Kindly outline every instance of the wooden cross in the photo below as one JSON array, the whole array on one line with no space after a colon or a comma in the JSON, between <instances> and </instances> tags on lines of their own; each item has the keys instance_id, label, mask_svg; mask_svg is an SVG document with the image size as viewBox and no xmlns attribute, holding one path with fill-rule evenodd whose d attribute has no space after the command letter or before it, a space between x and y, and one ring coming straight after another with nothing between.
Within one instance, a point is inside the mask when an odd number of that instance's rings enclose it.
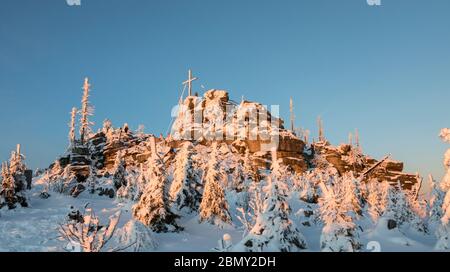
<instances>
[{"instance_id":1,"label":"wooden cross","mask_svg":"<svg viewBox=\"0 0 450 272\"><path fill-rule=\"evenodd\" d=\"M188 84L188 96L191 96L192 94L192 81L194 81L198 79L199 78L194 77L193 79L192 74L192 73L190 69L188 71L188 80L184 81L183 84L184 85Z\"/></svg>"}]
</instances>

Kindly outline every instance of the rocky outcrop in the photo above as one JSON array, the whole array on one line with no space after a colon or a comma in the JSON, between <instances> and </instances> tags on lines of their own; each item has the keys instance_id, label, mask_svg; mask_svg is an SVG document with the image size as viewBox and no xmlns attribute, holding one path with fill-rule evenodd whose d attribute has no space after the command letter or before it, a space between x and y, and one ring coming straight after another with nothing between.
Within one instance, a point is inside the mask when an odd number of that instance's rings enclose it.
<instances>
[{"instance_id":1,"label":"rocky outcrop","mask_svg":"<svg viewBox=\"0 0 450 272\"><path fill-rule=\"evenodd\" d=\"M227 91L214 89L206 92L203 97L195 96L189 96L181 104L181 108L172 128L172 133L166 138L160 137L155 139L159 147L167 149L162 152L164 160L168 164L174 159L175 151L186 141L193 141L200 145L210 146L213 141L227 144L233 152L243 155L249 149L255 167L264 170L271 168L271 148L276 147L277 156L288 168L297 173L303 173L311 167L327 167L322 165L317 166L317 158L332 166L342 175L350 171L360 175L379 162L363 154L357 147L346 144L334 146L325 141L313 143L305 153L305 143L291 131L284 129L284 121L280 118L274 117L269 110L260 103L248 101L235 102L230 99ZM126 166L136 166L145 163L151 155L151 150L149 140L152 135L136 134L129 131L128 126L116 129L111 128L91 136L87 146L78 145L72 149L69 155L61 158L59 163L63 167L69 166L71 172L75 174L79 182L84 182L89 175L93 166L99 175L111 175L116 161L117 154L121 154ZM409 188L416 183L416 176L411 174L403 173L403 163L392 160L386 160L367 175L367 179L387 180L393 183L400 181L405 188Z\"/></svg>"},{"instance_id":2,"label":"rocky outcrop","mask_svg":"<svg viewBox=\"0 0 450 272\"><path fill-rule=\"evenodd\" d=\"M326 142L320 142L312 145L313 147L314 153L325 158L341 175L352 170L356 175L360 175L377 164L379 161L363 154L359 150L355 150L357 147L345 144L335 147ZM400 182L404 189L411 189L413 185L417 183L417 176L412 174L404 173L403 170L404 165L402 161L386 160L370 172L365 178L367 180L372 179L376 179L380 181L386 180L394 185Z\"/></svg>"}]
</instances>

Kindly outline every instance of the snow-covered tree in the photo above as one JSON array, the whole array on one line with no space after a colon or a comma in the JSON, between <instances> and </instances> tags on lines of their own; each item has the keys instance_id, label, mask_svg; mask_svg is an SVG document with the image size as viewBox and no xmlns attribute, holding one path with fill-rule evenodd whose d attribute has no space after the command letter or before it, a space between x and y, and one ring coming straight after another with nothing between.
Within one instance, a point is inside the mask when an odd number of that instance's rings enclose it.
<instances>
[{"instance_id":1,"label":"snow-covered tree","mask_svg":"<svg viewBox=\"0 0 450 272\"><path fill-rule=\"evenodd\" d=\"M399 182L395 188L391 186L388 190L387 199L387 203L386 208L383 214L383 216L395 221L398 227L415 222L418 227L419 221L416 221L415 215L412 209L406 192L402 188ZM425 227L421 229L425 232Z\"/></svg>"},{"instance_id":2,"label":"snow-covered tree","mask_svg":"<svg viewBox=\"0 0 450 272\"><path fill-rule=\"evenodd\" d=\"M177 225L176 220L179 217L171 211L169 204L169 198L167 190L168 182L164 164L161 158L154 151L153 154L148 161L148 168L145 177L147 184L137 204L133 206L133 217L151 228L154 232L177 232L183 229Z\"/></svg>"},{"instance_id":3,"label":"snow-covered tree","mask_svg":"<svg viewBox=\"0 0 450 272\"><path fill-rule=\"evenodd\" d=\"M103 122L102 130L101 130L103 133L105 135L107 144L112 142L114 137L114 128L112 127L112 123L109 119L105 119Z\"/></svg>"},{"instance_id":4,"label":"snow-covered tree","mask_svg":"<svg viewBox=\"0 0 450 272\"><path fill-rule=\"evenodd\" d=\"M250 151L247 147L243 160L243 170L245 177L245 182L248 184L250 184L257 181L256 174L257 174L253 165L252 158L250 152Z\"/></svg>"},{"instance_id":5,"label":"snow-covered tree","mask_svg":"<svg viewBox=\"0 0 450 272\"><path fill-rule=\"evenodd\" d=\"M94 123L89 120L89 116L93 116L93 108L91 104L90 106L89 99L90 85L87 78L86 77L84 82L83 89L83 94L81 104L81 110L80 115L81 113L80 126L80 138L82 143L84 144L88 137L91 132L91 127Z\"/></svg>"},{"instance_id":6,"label":"snow-covered tree","mask_svg":"<svg viewBox=\"0 0 450 272\"><path fill-rule=\"evenodd\" d=\"M73 107L71 113L71 117L69 125L69 148L73 147L75 143L75 124L76 120L77 108Z\"/></svg>"},{"instance_id":7,"label":"snow-covered tree","mask_svg":"<svg viewBox=\"0 0 450 272\"><path fill-rule=\"evenodd\" d=\"M381 210L382 214L386 214L385 213L388 207L390 197L389 196L392 186L385 180L379 183L380 201L380 212Z\"/></svg>"},{"instance_id":8,"label":"snow-covered tree","mask_svg":"<svg viewBox=\"0 0 450 272\"><path fill-rule=\"evenodd\" d=\"M120 189L122 186L126 186L127 180L126 182L126 177L125 162L124 157L122 151L118 151L116 155L116 157L113 169L113 183L116 190Z\"/></svg>"},{"instance_id":9,"label":"snow-covered tree","mask_svg":"<svg viewBox=\"0 0 450 272\"><path fill-rule=\"evenodd\" d=\"M381 186L378 181L376 179L372 180L367 184L368 190L367 202L368 206L368 213L374 223L376 223L383 212L382 209L382 202L381 198L382 198Z\"/></svg>"},{"instance_id":10,"label":"snow-covered tree","mask_svg":"<svg viewBox=\"0 0 450 272\"><path fill-rule=\"evenodd\" d=\"M233 172L231 176L232 181L230 183L231 187L229 193L228 191L228 196L233 199L237 207L244 209L246 212L249 208L249 190L250 186L254 183L256 179L256 175L251 159L250 153L248 149L247 149L243 157L238 156L237 162L235 162L235 167Z\"/></svg>"},{"instance_id":11,"label":"snow-covered tree","mask_svg":"<svg viewBox=\"0 0 450 272\"><path fill-rule=\"evenodd\" d=\"M314 182L309 179L306 175L300 175L295 179L296 183L295 187L300 193L299 195L301 200L307 203L317 203L317 201L318 197L316 188Z\"/></svg>"},{"instance_id":12,"label":"snow-covered tree","mask_svg":"<svg viewBox=\"0 0 450 272\"><path fill-rule=\"evenodd\" d=\"M450 250L450 189L450 149L448 149L445 154L444 161L444 165L447 171L440 185L441 189L446 193L442 207L443 215L441 219L441 225L437 232L438 241L436 245L437 250ZM445 128L441 130L440 136L444 142L450 143L450 128Z\"/></svg>"},{"instance_id":13,"label":"snow-covered tree","mask_svg":"<svg viewBox=\"0 0 450 272\"><path fill-rule=\"evenodd\" d=\"M137 129L136 131L136 135L140 138L142 138L145 134L145 126L142 124L140 124Z\"/></svg>"},{"instance_id":14,"label":"snow-covered tree","mask_svg":"<svg viewBox=\"0 0 450 272\"><path fill-rule=\"evenodd\" d=\"M25 172L27 168L23 160L24 160L25 156L20 152L20 146L18 143L16 151L11 152L11 156L9 162L2 163L2 181L0 191L0 208L5 205L6 205L11 209L15 208L17 203L24 207L28 207L27 197L25 191L27 187L27 183L25 175Z\"/></svg>"},{"instance_id":15,"label":"snow-covered tree","mask_svg":"<svg viewBox=\"0 0 450 272\"><path fill-rule=\"evenodd\" d=\"M346 159L349 164L353 166L353 170L356 170L358 166L359 167L363 166L364 162L364 154L361 152L360 148L355 146L351 146L350 150Z\"/></svg>"},{"instance_id":16,"label":"snow-covered tree","mask_svg":"<svg viewBox=\"0 0 450 272\"><path fill-rule=\"evenodd\" d=\"M440 184L441 188L444 192L448 192L450 189L450 147L446 152L444 156L444 159L443 163L446 171L446 173L443 179ZM440 137L444 140L442 141L446 142L450 143L450 128L446 128L441 130Z\"/></svg>"},{"instance_id":17,"label":"snow-covered tree","mask_svg":"<svg viewBox=\"0 0 450 272\"><path fill-rule=\"evenodd\" d=\"M359 236L356 228L356 224L353 221L352 216L349 215L348 205L344 205L344 198L345 198L342 186L327 186L323 183L321 183L323 194L319 201L321 218L324 224L320 240L321 250L328 252L351 252L358 251L361 246L359 240Z\"/></svg>"},{"instance_id":18,"label":"snow-covered tree","mask_svg":"<svg viewBox=\"0 0 450 272\"><path fill-rule=\"evenodd\" d=\"M185 142L177 153L175 159L175 169L173 175L173 179L170 190L170 198L176 208L180 210L186 207L190 211L194 211L198 210L201 198L201 194L199 190L201 183L198 171L195 168L193 164L194 149L191 142Z\"/></svg>"},{"instance_id":19,"label":"snow-covered tree","mask_svg":"<svg viewBox=\"0 0 450 272\"><path fill-rule=\"evenodd\" d=\"M107 119L106 118L103 122L102 131L106 136L110 131L112 128L112 124L111 120Z\"/></svg>"},{"instance_id":20,"label":"snow-covered tree","mask_svg":"<svg viewBox=\"0 0 450 272\"><path fill-rule=\"evenodd\" d=\"M228 188L235 191L239 193L245 190L247 185L246 182L246 178L247 176L245 172L244 165L244 160L242 159L238 159L234 164L235 166L232 173L231 178L232 179L229 183L229 184Z\"/></svg>"},{"instance_id":21,"label":"snow-covered tree","mask_svg":"<svg viewBox=\"0 0 450 272\"><path fill-rule=\"evenodd\" d=\"M142 163L139 168L134 167L130 169L128 168L124 177L125 179L125 186L121 186L116 193L117 199L120 201L135 201L139 200L146 186L146 176L145 178L146 173L143 169Z\"/></svg>"},{"instance_id":22,"label":"snow-covered tree","mask_svg":"<svg viewBox=\"0 0 450 272\"><path fill-rule=\"evenodd\" d=\"M116 247L121 251L130 252L147 252L156 249L158 245L154 238L150 229L140 222L133 219L128 222L121 228L116 231L115 238Z\"/></svg>"},{"instance_id":23,"label":"snow-covered tree","mask_svg":"<svg viewBox=\"0 0 450 272\"><path fill-rule=\"evenodd\" d=\"M417 182L411 190L405 190L404 193L406 197L406 208L409 209L409 216L408 220L410 225L414 230L425 233L428 233L428 225L426 221L427 214L426 203L420 196L420 191L422 184L422 178L417 174Z\"/></svg>"},{"instance_id":24,"label":"snow-covered tree","mask_svg":"<svg viewBox=\"0 0 450 272\"><path fill-rule=\"evenodd\" d=\"M445 193L441 190L439 185L436 180L435 181L433 177L430 173L429 178L429 182L431 191L431 195L428 204L428 211L429 223L433 225L440 223L440 221L443 215L443 211L442 208L444 201Z\"/></svg>"},{"instance_id":25,"label":"snow-covered tree","mask_svg":"<svg viewBox=\"0 0 450 272\"><path fill-rule=\"evenodd\" d=\"M60 226L59 231L61 235L66 241L79 245L83 252L98 252L106 250L110 251L114 251L118 249L106 249L106 244L110 241L114 234L120 217L120 211L110 217L108 226L100 226L100 220L90 208L87 208L81 220L70 220L65 224Z\"/></svg>"},{"instance_id":26,"label":"snow-covered tree","mask_svg":"<svg viewBox=\"0 0 450 272\"><path fill-rule=\"evenodd\" d=\"M239 213L236 218L242 223L244 231L242 236L245 237L249 233L255 224L257 216L258 216L264 212L264 205L265 197L263 189L263 182L259 182L257 183L255 182L250 184L248 191L248 206L246 210L244 207L238 207L237 210Z\"/></svg>"},{"instance_id":27,"label":"snow-covered tree","mask_svg":"<svg viewBox=\"0 0 450 272\"><path fill-rule=\"evenodd\" d=\"M249 252L261 252L265 251L272 252L293 252L298 251L307 247L303 236L292 221L289 218L290 208L286 199L288 189L286 183L280 181L272 174L267 179L267 184L264 188L265 199L262 207L258 208L255 215L256 221L253 227L244 239L237 245L236 250L241 250Z\"/></svg>"},{"instance_id":28,"label":"snow-covered tree","mask_svg":"<svg viewBox=\"0 0 450 272\"><path fill-rule=\"evenodd\" d=\"M362 196L361 191L359 187L360 185L360 181L353 177L352 173L343 176L342 180L343 198L342 204L345 205L348 212L353 213L353 219L357 215L362 215L362 210L364 205Z\"/></svg>"},{"instance_id":29,"label":"snow-covered tree","mask_svg":"<svg viewBox=\"0 0 450 272\"><path fill-rule=\"evenodd\" d=\"M204 177L204 188L202 200L200 206L200 222L205 221L216 225L223 226L224 223L229 224L231 223L231 218L227 201L226 202L224 190L221 185L224 177L221 168L220 159L218 153L217 143L215 141L211 146L211 152L209 161L206 168L206 173Z\"/></svg>"},{"instance_id":30,"label":"snow-covered tree","mask_svg":"<svg viewBox=\"0 0 450 272\"><path fill-rule=\"evenodd\" d=\"M7 162L3 162L5 163L2 163L2 167L1 171L2 181L0 191L0 209L5 205L7 205L11 209L15 207L16 200L15 197L15 193L14 178L11 174L9 168L9 166Z\"/></svg>"},{"instance_id":31,"label":"snow-covered tree","mask_svg":"<svg viewBox=\"0 0 450 272\"><path fill-rule=\"evenodd\" d=\"M290 185L292 185L293 181L292 173L285 164L282 163L280 159L278 159L276 151L272 151L272 153L271 175L272 175L279 180L284 182Z\"/></svg>"},{"instance_id":32,"label":"snow-covered tree","mask_svg":"<svg viewBox=\"0 0 450 272\"><path fill-rule=\"evenodd\" d=\"M9 169L12 174L13 175L17 175L24 174L24 173L27 168L23 161L25 157L24 155L20 153L20 145L17 145L17 151L15 151L11 152L11 155L9 163L10 164Z\"/></svg>"}]
</instances>

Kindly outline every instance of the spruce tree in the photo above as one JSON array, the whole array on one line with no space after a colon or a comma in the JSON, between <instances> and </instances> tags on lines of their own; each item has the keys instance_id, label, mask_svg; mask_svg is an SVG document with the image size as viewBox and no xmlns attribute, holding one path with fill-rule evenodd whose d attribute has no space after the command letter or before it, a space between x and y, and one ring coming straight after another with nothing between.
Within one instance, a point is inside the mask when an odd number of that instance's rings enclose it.
<instances>
[{"instance_id":1,"label":"spruce tree","mask_svg":"<svg viewBox=\"0 0 450 272\"><path fill-rule=\"evenodd\" d=\"M443 215L441 219L441 224L436 234L437 234L438 241L436 245L437 250L450 250L450 149L448 149L445 154L444 161L444 165L446 169L446 173L441 183L441 188L446 194L443 202L442 209ZM440 136L444 142L450 143L450 129L446 128L441 130Z\"/></svg>"},{"instance_id":2,"label":"spruce tree","mask_svg":"<svg viewBox=\"0 0 450 272\"><path fill-rule=\"evenodd\" d=\"M368 188L368 195L367 199L368 209L368 213L374 224L378 222L378 218L382 215L383 211L382 210L381 195L382 193L380 192L381 186L378 181L375 179L369 182L367 186Z\"/></svg>"},{"instance_id":3,"label":"spruce tree","mask_svg":"<svg viewBox=\"0 0 450 272\"><path fill-rule=\"evenodd\" d=\"M10 172L8 163L4 162L3 164L2 162L2 167L1 171L2 181L0 191L0 209L5 205L7 205L10 209L15 208L15 196L14 179Z\"/></svg>"},{"instance_id":4,"label":"spruce tree","mask_svg":"<svg viewBox=\"0 0 450 272\"><path fill-rule=\"evenodd\" d=\"M170 198L173 203L175 208L179 210L186 208L191 212L198 210L201 198L201 194L199 191L200 185L201 187L200 178L197 169L196 170L193 163L194 149L191 142L185 142L176 155L175 160L175 167L173 175L174 176L170 190Z\"/></svg>"},{"instance_id":5,"label":"spruce tree","mask_svg":"<svg viewBox=\"0 0 450 272\"><path fill-rule=\"evenodd\" d=\"M211 152L209 161L205 171L206 171L204 182L204 188L202 200L200 206L200 223L205 221L219 226L223 226L223 224L231 224L231 216L230 216L228 204L225 198L225 194L221 184L224 184L223 180L224 178L221 170L221 166L218 155L217 143L213 143L211 147Z\"/></svg>"},{"instance_id":6,"label":"spruce tree","mask_svg":"<svg viewBox=\"0 0 450 272\"><path fill-rule=\"evenodd\" d=\"M118 151L116 155L116 157L113 169L114 174L113 175L113 183L116 190L120 189L122 186L126 186L127 184L126 177L125 162L122 151Z\"/></svg>"},{"instance_id":7,"label":"spruce tree","mask_svg":"<svg viewBox=\"0 0 450 272\"><path fill-rule=\"evenodd\" d=\"M445 193L441 190L439 185L430 174L429 176L429 180L431 191L431 195L428 204L428 212L429 222L432 226L433 225L439 224L441 219L443 215L442 207L444 202Z\"/></svg>"},{"instance_id":8,"label":"spruce tree","mask_svg":"<svg viewBox=\"0 0 450 272\"><path fill-rule=\"evenodd\" d=\"M346 205L346 209L351 213L355 220L357 215L362 215L362 211L364 203L363 203L361 191L359 187L359 182L354 178L352 174L346 175L342 178L343 194L344 192L343 201L343 205Z\"/></svg>"},{"instance_id":9,"label":"spruce tree","mask_svg":"<svg viewBox=\"0 0 450 272\"><path fill-rule=\"evenodd\" d=\"M133 206L133 217L146 225L156 232L177 232L183 229L177 225L176 220L179 217L170 210L167 189L167 178L164 164L161 158L154 152L148 161L148 169L146 175L146 180L147 184L137 204Z\"/></svg>"},{"instance_id":10,"label":"spruce tree","mask_svg":"<svg viewBox=\"0 0 450 272\"><path fill-rule=\"evenodd\" d=\"M329 186L328 187L322 182L322 188L323 194L319 201L321 218L324 224L320 240L321 250L327 252L351 252L358 251L361 247L356 225L353 221L352 217L349 213L349 206L344 204L344 190L341 185Z\"/></svg>"},{"instance_id":11,"label":"spruce tree","mask_svg":"<svg viewBox=\"0 0 450 272\"><path fill-rule=\"evenodd\" d=\"M256 214L256 220L255 224L247 235L237 247L248 252L294 252L307 248L306 243L304 238L293 222L289 218L290 208L286 199L287 195L287 187L285 183L277 180L273 175L269 176L267 185L264 187L265 199L261 213Z\"/></svg>"},{"instance_id":12,"label":"spruce tree","mask_svg":"<svg viewBox=\"0 0 450 272\"><path fill-rule=\"evenodd\" d=\"M256 220L255 224L247 235L237 247L249 252L261 252L265 251L276 252L294 252L302 249L306 249L306 243L304 238L293 222L289 219L290 207L287 201L287 196L288 188L286 182L277 178L280 173L280 167L275 154L272 161L271 173L267 180L267 184L264 188L265 200L261 209L255 209L255 213Z\"/></svg>"}]
</instances>

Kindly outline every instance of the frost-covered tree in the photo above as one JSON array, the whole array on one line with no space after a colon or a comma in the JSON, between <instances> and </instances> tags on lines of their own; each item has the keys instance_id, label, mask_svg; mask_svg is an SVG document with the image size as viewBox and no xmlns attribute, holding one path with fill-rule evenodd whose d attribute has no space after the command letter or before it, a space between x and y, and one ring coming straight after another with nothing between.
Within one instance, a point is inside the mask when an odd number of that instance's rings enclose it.
<instances>
[{"instance_id":1,"label":"frost-covered tree","mask_svg":"<svg viewBox=\"0 0 450 272\"><path fill-rule=\"evenodd\" d=\"M173 179L170 190L170 198L176 208L179 210L186 208L190 211L194 211L198 210L201 198L201 194L199 191L201 184L199 174L193 163L194 148L191 142L185 142L177 153L175 159Z\"/></svg>"},{"instance_id":2,"label":"frost-covered tree","mask_svg":"<svg viewBox=\"0 0 450 272\"><path fill-rule=\"evenodd\" d=\"M387 199L387 203L386 208L383 214L383 216L395 221L397 227L399 227L404 225L413 221L415 216L411 208L407 195L398 182L396 187L391 186L388 190Z\"/></svg>"},{"instance_id":3,"label":"frost-covered tree","mask_svg":"<svg viewBox=\"0 0 450 272\"><path fill-rule=\"evenodd\" d=\"M109 119L105 119L103 122L102 130L101 130L104 135L105 135L106 139L106 143L108 144L112 142L114 138L114 129L112 125L112 123Z\"/></svg>"},{"instance_id":4,"label":"frost-covered tree","mask_svg":"<svg viewBox=\"0 0 450 272\"><path fill-rule=\"evenodd\" d=\"M16 200L15 197L15 193L14 178L11 174L9 168L9 166L7 162L3 162L5 163L2 163L2 167L1 171L2 181L0 191L0 209L5 205L7 205L11 209L15 207Z\"/></svg>"},{"instance_id":5,"label":"frost-covered tree","mask_svg":"<svg viewBox=\"0 0 450 272\"><path fill-rule=\"evenodd\" d=\"M272 151L272 153L271 175L272 175L279 180L284 182L290 185L292 185L293 181L293 177L292 173L285 164L284 164L278 159L276 151Z\"/></svg>"},{"instance_id":6,"label":"frost-covered tree","mask_svg":"<svg viewBox=\"0 0 450 272\"><path fill-rule=\"evenodd\" d=\"M296 180L297 181L296 188L300 193L299 195L301 200L307 203L317 203L317 201L318 197L316 188L314 183L304 175L300 175Z\"/></svg>"},{"instance_id":7,"label":"frost-covered tree","mask_svg":"<svg viewBox=\"0 0 450 272\"><path fill-rule=\"evenodd\" d=\"M256 172L253 164L252 159L250 152L250 151L247 147L243 160L243 169L245 177L245 182L248 184L250 184L257 181L256 174Z\"/></svg>"},{"instance_id":8,"label":"frost-covered tree","mask_svg":"<svg viewBox=\"0 0 450 272\"><path fill-rule=\"evenodd\" d=\"M145 126L142 124L140 124L137 129L136 132L137 137L141 138L145 136Z\"/></svg>"},{"instance_id":9,"label":"frost-covered tree","mask_svg":"<svg viewBox=\"0 0 450 272\"><path fill-rule=\"evenodd\" d=\"M448 149L445 154L444 161L444 165L447 171L440 185L441 189L446 193L442 207L443 215L441 219L441 225L437 232L438 241L436 245L437 250L450 250L450 189L450 149ZM444 142L450 143L450 128L446 128L441 130L440 136Z\"/></svg>"},{"instance_id":10,"label":"frost-covered tree","mask_svg":"<svg viewBox=\"0 0 450 272\"><path fill-rule=\"evenodd\" d=\"M130 220L121 228L116 231L115 238L116 247L121 251L130 252L147 252L156 249L158 245L153 236L151 230L139 221L134 220Z\"/></svg>"},{"instance_id":11,"label":"frost-covered tree","mask_svg":"<svg viewBox=\"0 0 450 272\"><path fill-rule=\"evenodd\" d=\"M69 125L69 148L71 148L74 146L75 142L75 124L76 120L77 108L73 107L71 113L71 117Z\"/></svg>"},{"instance_id":12,"label":"frost-covered tree","mask_svg":"<svg viewBox=\"0 0 450 272\"><path fill-rule=\"evenodd\" d=\"M84 82L83 89L83 94L81 104L81 110L80 115L81 113L80 124L80 138L83 145L91 132L91 127L94 123L89 120L89 116L93 116L93 108L91 104L90 106L89 99L90 85L87 78L86 77Z\"/></svg>"},{"instance_id":13,"label":"frost-covered tree","mask_svg":"<svg viewBox=\"0 0 450 272\"><path fill-rule=\"evenodd\" d=\"M179 217L171 211L169 204L169 198L167 190L168 182L164 164L161 158L154 151L153 154L148 161L148 168L145 177L147 184L137 204L133 206L133 215L135 219L150 227L154 232L177 232L183 229L177 225L176 220Z\"/></svg>"},{"instance_id":14,"label":"frost-covered tree","mask_svg":"<svg viewBox=\"0 0 450 272\"><path fill-rule=\"evenodd\" d=\"M443 162L446 172L446 173L443 179L440 184L441 188L444 192L448 192L450 189L450 147L446 152L444 156L444 160ZM450 128L446 128L441 130L440 137L444 140L442 141L446 142L450 143Z\"/></svg>"},{"instance_id":15,"label":"frost-covered tree","mask_svg":"<svg viewBox=\"0 0 450 272\"><path fill-rule=\"evenodd\" d=\"M388 207L390 197L389 199L389 197L390 191L392 187L385 179L384 181L380 182L378 186L379 186L380 198L380 211L382 212L382 216L386 211Z\"/></svg>"},{"instance_id":16,"label":"frost-covered tree","mask_svg":"<svg viewBox=\"0 0 450 272\"><path fill-rule=\"evenodd\" d=\"M103 122L102 132L106 135L108 135L112 129L112 124L111 120L107 119L106 118Z\"/></svg>"},{"instance_id":17,"label":"frost-covered tree","mask_svg":"<svg viewBox=\"0 0 450 272\"><path fill-rule=\"evenodd\" d=\"M429 223L433 225L440 223L440 221L443 215L442 207L444 202L445 193L441 190L439 185L436 180L435 181L433 177L430 173L429 178L429 182L431 191L431 195L428 204L428 211Z\"/></svg>"},{"instance_id":18,"label":"frost-covered tree","mask_svg":"<svg viewBox=\"0 0 450 272\"><path fill-rule=\"evenodd\" d=\"M359 187L360 185L360 181L353 177L353 173L348 175L345 175L342 179L343 199L342 204L345 205L348 212L353 213L352 217L356 218L355 215L362 215L362 210L364 205L362 196L361 191Z\"/></svg>"},{"instance_id":19,"label":"frost-covered tree","mask_svg":"<svg viewBox=\"0 0 450 272\"><path fill-rule=\"evenodd\" d=\"M243 157L238 156L237 162L235 162L234 170L231 176L232 180L230 183L230 191L228 191L228 197L234 200L236 206L245 210L248 211L249 207L249 189L251 185L255 182L256 178L256 174L253 168L249 150L247 149Z\"/></svg>"},{"instance_id":20,"label":"frost-covered tree","mask_svg":"<svg viewBox=\"0 0 450 272\"><path fill-rule=\"evenodd\" d=\"M264 205L265 197L263 189L263 182L259 182L257 183L255 182L250 184L248 191L248 205L247 210L242 207L238 207L237 210L239 213L236 218L242 223L244 231L242 236L245 237L249 233L255 224L257 216L261 215L264 211Z\"/></svg>"},{"instance_id":21,"label":"frost-covered tree","mask_svg":"<svg viewBox=\"0 0 450 272\"><path fill-rule=\"evenodd\" d=\"M428 233L428 225L426 221L427 214L426 203L420 196L420 189L422 185L422 178L417 174L417 183L414 185L412 190L405 190L404 193L406 197L407 202L405 207L409 210L409 215L408 222L413 229L420 232Z\"/></svg>"},{"instance_id":22,"label":"frost-covered tree","mask_svg":"<svg viewBox=\"0 0 450 272\"><path fill-rule=\"evenodd\" d=\"M19 175L24 174L24 173L27 168L24 162L25 157L24 155L20 153L20 144L18 144L17 147L17 151L15 151L11 152L11 155L9 163L10 164L9 169L12 175Z\"/></svg>"},{"instance_id":23,"label":"frost-covered tree","mask_svg":"<svg viewBox=\"0 0 450 272\"><path fill-rule=\"evenodd\" d=\"M126 171L125 166L126 166L123 154L121 151L117 151L116 157L113 169L113 183L116 190L120 189L122 186L126 186L127 183L126 178Z\"/></svg>"},{"instance_id":24,"label":"frost-covered tree","mask_svg":"<svg viewBox=\"0 0 450 272\"><path fill-rule=\"evenodd\" d=\"M231 218L228 204L226 200L224 191L221 185L224 178L221 169L220 159L218 153L217 143L213 143L211 146L211 152L209 161L206 167L204 179L204 188L202 200L200 206L200 223L205 221L212 224L220 226L231 223Z\"/></svg>"},{"instance_id":25,"label":"frost-covered tree","mask_svg":"<svg viewBox=\"0 0 450 272\"><path fill-rule=\"evenodd\" d=\"M348 205L344 205L344 194L342 186L327 186L323 183L321 183L322 189L322 196L319 200L321 218L324 224L320 240L321 250L328 252L351 252L358 251L361 246L356 225L353 221L352 216L349 215Z\"/></svg>"},{"instance_id":26,"label":"frost-covered tree","mask_svg":"<svg viewBox=\"0 0 450 272\"><path fill-rule=\"evenodd\" d=\"M70 167L62 167L61 163L59 159L57 159L50 168L51 169L46 170L45 174L40 180L48 184L48 188L53 191L63 194L70 194L74 193L75 187L80 186L85 186L80 184L79 184L77 180L76 174L73 170L72 172Z\"/></svg>"},{"instance_id":27,"label":"frost-covered tree","mask_svg":"<svg viewBox=\"0 0 450 272\"><path fill-rule=\"evenodd\" d=\"M265 251L278 252L293 252L298 251L307 247L303 236L289 217L291 209L287 201L288 191L287 183L283 180L278 179L282 170L280 165L276 157L276 151L272 151L272 160L271 173L267 179L267 184L263 190L265 198L264 202L256 201L251 204L255 213L255 223L248 234L240 243L236 248L249 252L261 252Z\"/></svg>"},{"instance_id":28,"label":"frost-covered tree","mask_svg":"<svg viewBox=\"0 0 450 272\"><path fill-rule=\"evenodd\" d=\"M355 146L351 146L350 150L348 154L347 159L348 163L353 166L353 170L355 170L356 172L357 167L361 167L364 165L364 161L365 157L359 147Z\"/></svg>"},{"instance_id":29,"label":"frost-covered tree","mask_svg":"<svg viewBox=\"0 0 450 272\"><path fill-rule=\"evenodd\" d=\"M245 190L247 186L246 182L246 178L247 176L245 172L244 165L244 161L243 159L239 159L234 163L235 165L231 177L232 179L230 183L229 181L229 189L233 190L239 193Z\"/></svg>"},{"instance_id":30,"label":"frost-covered tree","mask_svg":"<svg viewBox=\"0 0 450 272\"><path fill-rule=\"evenodd\" d=\"M20 152L20 145L17 145L17 150L12 152L9 162L2 163L2 181L0 191L0 208L5 205L6 205L11 209L15 208L17 203L24 207L28 207L27 197L25 192L27 185L25 174L27 168L23 160L24 160L25 156Z\"/></svg>"},{"instance_id":31,"label":"frost-covered tree","mask_svg":"<svg viewBox=\"0 0 450 272\"><path fill-rule=\"evenodd\" d=\"M146 182L145 173L143 169L142 163L139 168L134 167L130 169L128 168L124 177L125 179L125 186L121 186L116 193L117 199L120 201L135 201L139 200L146 186Z\"/></svg>"},{"instance_id":32,"label":"frost-covered tree","mask_svg":"<svg viewBox=\"0 0 450 272\"><path fill-rule=\"evenodd\" d=\"M120 216L120 211L110 217L108 225L104 226L100 225L100 220L90 208L87 208L81 220L70 220L65 224L60 226L59 231L62 237L69 242L79 245L83 252L87 252L114 251L118 250L113 248L107 249L105 248L115 233Z\"/></svg>"},{"instance_id":33,"label":"frost-covered tree","mask_svg":"<svg viewBox=\"0 0 450 272\"><path fill-rule=\"evenodd\" d=\"M381 198L382 198L381 186L378 181L374 179L375 180L372 180L367 184L368 190L367 202L368 206L368 213L374 223L376 223L383 212L382 209L382 202Z\"/></svg>"},{"instance_id":34,"label":"frost-covered tree","mask_svg":"<svg viewBox=\"0 0 450 272\"><path fill-rule=\"evenodd\" d=\"M270 175L267 180L267 184L264 188L265 199L261 206L255 214L256 222L247 235L237 246L235 250L251 252L294 252L307 248L306 243L304 238L293 222L289 219L290 208L286 199L288 189L285 183L276 179L275 175Z\"/></svg>"}]
</instances>

